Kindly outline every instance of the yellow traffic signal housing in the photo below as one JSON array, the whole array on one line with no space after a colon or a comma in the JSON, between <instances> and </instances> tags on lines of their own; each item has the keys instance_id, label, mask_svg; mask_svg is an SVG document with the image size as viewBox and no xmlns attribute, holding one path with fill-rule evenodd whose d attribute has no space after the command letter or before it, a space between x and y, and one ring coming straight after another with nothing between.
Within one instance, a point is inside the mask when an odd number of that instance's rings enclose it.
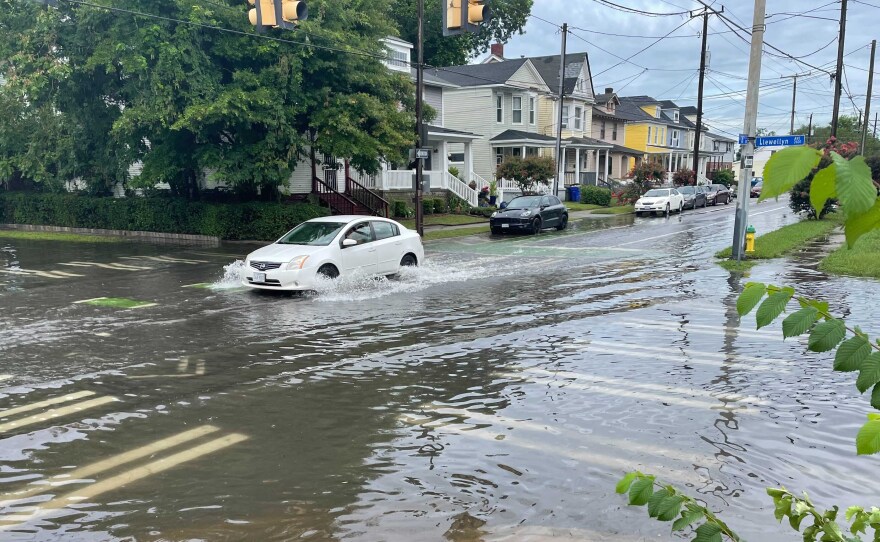
<instances>
[{"instance_id":1,"label":"yellow traffic signal housing","mask_svg":"<svg viewBox=\"0 0 880 542\"><path fill-rule=\"evenodd\" d=\"M248 0L249 5L256 6L249 10L248 14L250 23L260 29L267 27L294 29L297 23L308 18L308 9L305 1L297 0Z\"/></svg>"},{"instance_id":2,"label":"yellow traffic signal housing","mask_svg":"<svg viewBox=\"0 0 880 542\"><path fill-rule=\"evenodd\" d=\"M445 8L443 13L444 25L444 35L453 35L458 33L462 30L463 11L463 7L462 3L468 0L443 0L445 4Z\"/></svg>"},{"instance_id":3,"label":"yellow traffic signal housing","mask_svg":"<svg viewBox=\"0 0 880 542\"><path fill-rule=\"evenodd\" d=\"M471 25L479 25L484 22L488 22L491 17L491 11L489 6L487 0L468 0L468 23Z\"/></svg>"},{"instance_id":4,"label":"yellow traffic signal housing","mask_svg":"<svg viewBox=\"0 0 880 542\"><path fill-rule=\"evenodd\" d=\"M466 32L477 33L492 18L488 0L441 0L443 4L443 36L459 35Z\"/></svg>"}]
</instances>

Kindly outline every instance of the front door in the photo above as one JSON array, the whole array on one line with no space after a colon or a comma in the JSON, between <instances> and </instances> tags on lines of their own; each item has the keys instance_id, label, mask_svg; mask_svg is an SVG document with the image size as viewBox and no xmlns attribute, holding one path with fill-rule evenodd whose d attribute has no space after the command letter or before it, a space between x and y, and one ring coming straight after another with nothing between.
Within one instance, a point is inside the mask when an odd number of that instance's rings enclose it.
<instances>
[{"instance_id":1,"label":"front door","mask_svg":"<svg viewBox=\"0 0 880 542\"><path fill-rule=\"evenodd\" d=\"M342 238L356 240L357 245L341 248L342 270L344 275L355 274L375 275L377 271L378 261L377 248L372 228L369 221L363 221L351 226Z\"/></svg>"}]
</instances>

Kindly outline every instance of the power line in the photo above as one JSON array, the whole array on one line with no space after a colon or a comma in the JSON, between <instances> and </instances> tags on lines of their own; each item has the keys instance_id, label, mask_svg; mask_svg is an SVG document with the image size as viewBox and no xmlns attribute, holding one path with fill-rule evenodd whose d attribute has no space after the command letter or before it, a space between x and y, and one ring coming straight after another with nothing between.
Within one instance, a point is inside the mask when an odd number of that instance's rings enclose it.
<instances>
[{"instance_id":1,"label":"power line","mask_svg":"<svg viewBox=\"0 0 880 542\"><path fill-rule=\"evenodd\" d=\"M612 2L609 0L593 0L595 3L616 9L623 12L653 17L675 16L688 14L688 11L668 13L651 12L626 6Z\"/></svg>"},{"instance_id":2,"label":"power line","mask_svg":"<svg viewBox=\"0 0 880 542\"><path fill-rule=\"evenodd\" d=\"M663 37L658 39L653 42L622 61L594 75L598 76L611 70L615 68L621 64L625 62L629 62L634 57L649 49L658 43L662 41L682 27L686 25L690 21L689 18L669 32ZM688 70L676 70L679 71L690 71Z\"/></svg>"}]
</instances>

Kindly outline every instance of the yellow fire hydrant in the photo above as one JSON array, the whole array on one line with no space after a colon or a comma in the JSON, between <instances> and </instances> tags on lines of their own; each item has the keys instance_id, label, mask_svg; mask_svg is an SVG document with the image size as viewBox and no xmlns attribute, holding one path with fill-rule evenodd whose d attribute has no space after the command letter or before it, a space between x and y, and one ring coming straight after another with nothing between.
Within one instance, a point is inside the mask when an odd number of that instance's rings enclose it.
<instances>
[{"instance_id":1,"label":"yellow fire hydrant","mask_svg":"<svg viewBox=\"0 0 880 542\"><path fill-rule=\"evenodd\" d=\"M745 251L748 253L753 253L755 250L755 236L756 230L751 224L746 231L746 247Z\"/></svg>"}]
</instances>

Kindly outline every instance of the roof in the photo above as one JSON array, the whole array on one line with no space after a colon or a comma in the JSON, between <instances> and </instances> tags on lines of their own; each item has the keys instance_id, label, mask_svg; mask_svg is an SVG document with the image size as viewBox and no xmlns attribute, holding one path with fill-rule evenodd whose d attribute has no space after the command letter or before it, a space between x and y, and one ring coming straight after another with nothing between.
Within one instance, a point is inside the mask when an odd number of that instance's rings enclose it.
<instances>
[{"instance_id":1,"label":"roof","mask_svg":"<svg viewBox=\"0 0 880 542\"><path fill-rule=\"evenodd\" d=\"M557 140L555 137L543 135L538 133L526 132L518 130L507 130L490 139L491 142L518 141L527 140L542 142L548 142L553 143Z\"/></svg>"},{"instance_id":2,"label":"roof","mask_svg":"<svg viewBox=\"0 0 880 542\"><path fill-rule=\"evenodd\" d=\"M680 107L676 104L670 100L664 100L659 102L660 105L662 109L680 109Z\"/></svg>"},{"instance_id":3,"label":"roof","mask_svg":"<svg viewBox=\"0 0 880 542\"><path fill-rule=\"evenodd\" d=\"M433 76L441 80L458 86L467 87L506 84L513 76L528 60L523 58L500 62L496 62L484 64L453 66L428 70Z\"/></svg>"},{"instance_id":4,"label":"roof","mask_svg":"<svg viewBox=\"0 0 880 542\"><path fill-rule=\"evenodd\" d=\"M622 101L627 101L640 104L639 105L653 104L651 105L659 105L661 102L649 96L645 95L640 95L636 96L623 97L619 99Z\"/></svg>"},{"instance_id":5,"label":"roof","mask_svg":"<svg viewBox=\"0 0 880 542\"><path fill-rule=\"evenodd\" d=\"M456 135L478 138L483 136L469 132L457 130L452 129L433 125L429 125L427 130L431 133L440 134Z\"/></svg>"},{"instance_id":6,"label":"roof","mask_svg":"<svg viewBox=\"0 0 880 542\"><path fill-rule=\"evenodd\" d=\"M529 58L544 81L547 86L554 92L558 92L561 55L552 55L548 56L533 57ZM564 75L564 93L570 96L574 91L575 87L585 63L586 63L589 71L588 54L584 52L566 54L565 70Z\"/></svg>"},{"instance_id":7,"label":"roof","mask_svg":"<svg viewBox=\"0 0 880 542\"><path fill-rule=\"evenodd\" d=\"M426 85L430 85L446 87L453 87L458 86L440 77L438 69L429 69L424 71L424 79ZM411 76L413 81L417 81L417 70L413 67L411 70Z\"/></svg>"},{"instance_id":8,"label":"roof","mask_svg":"<svg viewBox=\"0 0 880 542\"><path fill-rule=\"evenodd\" d=\"M595 147L608 148L612 148L613 144L596 139L592 138L584 137L573 137L565 139L564 142L569 145L583 145Z\"/></svg>"},{"instance_id":9,"label":"roof","mask_svg":"<svg viewBox=\"0 0 880 542\"><path fill-rule=\"evenodd\" d=\"M694 106L685 106L680 109L682 115L697 115L698 113L698 109Z\"/></svg>"},{"instance_id":10,"label":"roof","mask_svg":"<svg viewBox=\"0 0 880 542\"><path fill-rule=\"evenodd\" d=\"M612 92L613 93L606 93L600 94L595 96L595 103L601 105L605 104L613 98L616 97L616 93ZM619 104L619 99L618 102Z\"/></svg>"},{"instance_id":11,"label":"roof","mask_svg":"<svg viewBox=\"0 0 880 542\"><path fill-rule=\"evenodd\" d=\"M729 137L716 134L715 133L707 132L707 135L711 137L712 139L720 141L734 142L736 144L737 140Z\"/></svg>"},{"instance_id":12,"label":"roof","mask_svg":"<svg viewBox=\"0 0 880 542\"><path fill-rule=\"evenodd\" d=\"M612 151L620 153L641 156L647 153L646 152L615 144L612 144Z\"/></svg>"},{"instance_id":13,"label":"roof","mask_svg":"<svg viewBox=\"0 0 880 542\"><path fill-rule=\"evenodd\" d=\"M664 101L659 101L649 96L622 97L617 108L619 117L632 122L652 122L691 129L696 129L695 124L688 119L680 112L678 121L676 121L664 111L668 109L681 109L673 102L668 100ZM660 106L661 112L659 117L655 117L645 112L641 107L644 105L656 105Z\"/></svg>"},{"instance_id":14,"label":"roof","mask_svg":"<svg viewBox=\"0 0 880 542\"><path fill-rule=\"evenodd\" d=\"M628 98L620 99L620 102L616 109L617 117L621 118L628 121L645 122L661 122L661 120L652 116L647 113L635 102L631 102Z\"/></svg>"}]
</instances>

